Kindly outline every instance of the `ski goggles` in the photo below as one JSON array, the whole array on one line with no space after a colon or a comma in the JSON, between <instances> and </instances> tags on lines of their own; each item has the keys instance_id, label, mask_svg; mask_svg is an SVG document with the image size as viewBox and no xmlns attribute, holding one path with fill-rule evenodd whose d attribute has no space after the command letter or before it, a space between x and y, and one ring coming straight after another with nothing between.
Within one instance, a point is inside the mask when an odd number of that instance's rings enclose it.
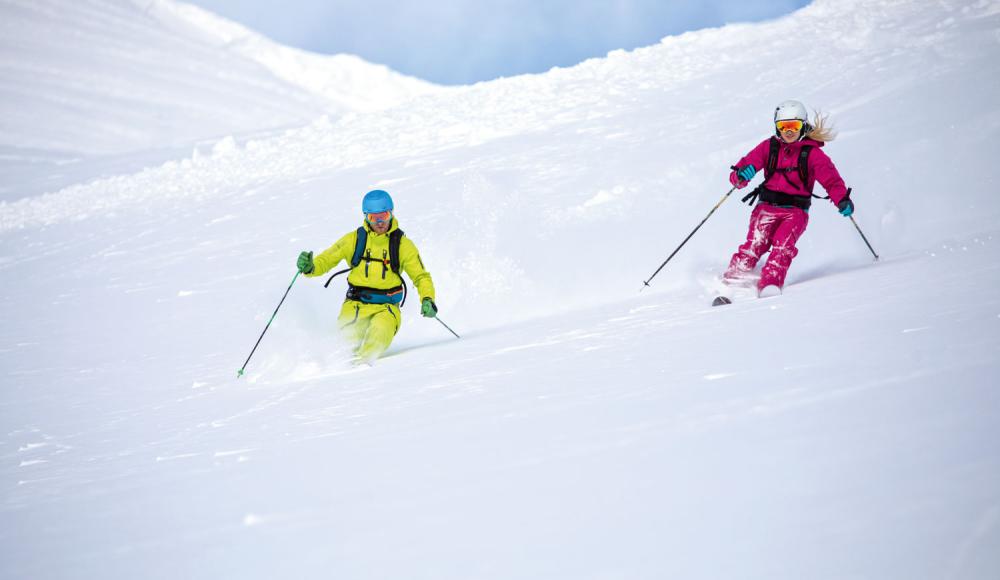
<instances>
[{"instance_id":1,"label":"ski goggles","mask_svg":"<svg viewBox=\"0 0 1000 580\"><path fill-rule=\"evenodd\" d=\"M803 120L793 119L791 120L781 120L775 122L776 127L779 132L790 131L801 131L804 124Z\"/></svg>"},{"instance_id":2,"label":"ski goggles","mask_svg":"<svg viewBox=\"0 0 1000 580\"><path fill-rule=\"evenodd\" d=\"M382 211L384 212L372 213L366 214L366 218L370 224L376 224L380 225L390 220L391 218L391 211Z\"/></svg>"}]
</instances>

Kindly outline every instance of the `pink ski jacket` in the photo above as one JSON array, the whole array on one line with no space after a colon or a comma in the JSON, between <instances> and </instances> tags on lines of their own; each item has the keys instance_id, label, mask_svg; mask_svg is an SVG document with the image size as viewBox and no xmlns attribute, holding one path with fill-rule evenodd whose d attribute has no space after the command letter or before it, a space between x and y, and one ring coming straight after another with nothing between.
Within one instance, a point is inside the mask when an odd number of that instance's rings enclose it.
<instances>
[{"instance_id":1,"label":"pink ski jacket","mask_svg":"<svg viewBox=\"0 0 1000 580\"><path fill-rule=\"evenodd\" d=\"M787 194L809 196L815 182L819 182L830 197L831 202L836 205L846 196L847 190L845 183L829 156L821 149L825 143L805 138L799 141L789 144L782 142L779 148L775 174L763 183L767 189ZM751 164L762 174L766 166L770 147L770 138L763 141L737 162L736 167L741 168ZM805 145L814 146L808 157L808 169L809 183L802 184L798 171L794 169L797 165L801 148ZM731 178L735 186L735 171ZM781 170L791 168L788 172Z\"/></svg>"}]
</instances>

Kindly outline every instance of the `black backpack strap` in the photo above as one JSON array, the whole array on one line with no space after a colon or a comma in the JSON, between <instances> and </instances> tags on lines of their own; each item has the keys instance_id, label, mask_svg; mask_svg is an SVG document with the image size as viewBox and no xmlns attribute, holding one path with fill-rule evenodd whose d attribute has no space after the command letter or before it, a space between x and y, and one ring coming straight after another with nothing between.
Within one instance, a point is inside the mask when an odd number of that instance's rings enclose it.
<instances>
[{"instance_id":1,"label":"black backpack strap","mask_svg":"<svg viewBox=\"0 0 1000 580\"><path fill-rule=\"evenodd\" d=\"M330 276L326 283L324 284L324 288L328 288L329 285L336 276L346 273L351 271L351 268L347 268L339 271Z\"/></svg>"},{"instance_id":2,"label":"black backpack strap","mask_svg":"<svg viewBox=\"0 0 1000 580\"><path fill-rule=\"evenodd\" d=\"M755 204L758 197L761 192L764 188L764 184L762 183L742 198L741 201L743 203L747 203L751 206Z\"/></svg>"},{"instance_id":3,"label":"black backpack strap","mask_svg":"<svg viewBox=\"0 0 1000 580\"><path fill-rule=\"evenodd\" d=\"M818 199L829 199L828 195L823 197L813 194L812 190L813 188L809 186L809 170L808 161L810 153L814 147L810 145L804 145L800 151L797 170L803 186L810 195Z\"/></svg>"},{"instance_id":4,"label":"black backpack strap","mask_svg":"<svg viewBox=\"0 0 1000 580\"><path fill-rule=\"evenodd\" d=\"M769 141L769 151L768 156L764 170L765 176L765 182L771 178L776 170L780 145L779 140L775 137L771 137Z\"/></svg>"},{"instance_id":5,"label":"black backpack strap","mask_svg":"<svg viewBox=\"0 0 1000 580\"><path fill-rule=\"evenodd\" d=\"M389 244L389 257L391 270L398 275L400 272L401 263L400 262L400 251L401 241L404 235L404 231L397 229L390 233Z\"/></svg>"},{"instance_id":6,"label":"black backpack strap","mask_svg":"<svg viewBox=\"0 0 1000 580\"><path fill-rule=\"evenodd\" d=\"M801 147L798 161L797 170L804 188L808 181L809 174L808 169L808 158L813 146L809 145L805 145Z\"/></svg>"},{"instance_id":7,"label":"black backpack strap","mask_svg":"<svg viewBox=\"0 0 1000 580\"><path fill-rule=\"evenodd\" d=\"M812 197L818 199L829 199L829 195L823 196L816 195L813 193L812 188L808 186L809 175L809 169L808 162L809 154L814 147L809 145L802 146L800 153L798 167L798 172L803 185Z\"/></svg>"}]
</instances>

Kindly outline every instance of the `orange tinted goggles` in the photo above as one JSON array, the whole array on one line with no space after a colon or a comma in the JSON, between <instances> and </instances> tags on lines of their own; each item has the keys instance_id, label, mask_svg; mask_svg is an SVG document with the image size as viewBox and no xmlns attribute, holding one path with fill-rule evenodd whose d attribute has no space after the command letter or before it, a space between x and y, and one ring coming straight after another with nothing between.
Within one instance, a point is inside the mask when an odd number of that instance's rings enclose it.
<instances>
[{"instance_id":1,"label":"orange tinted goggles","mask_svg":"<svg viewBox=\"0 0 1000 580\"><path fill-rule=\"evenodd\" d=\"M775 123L777 130L781 132L788 131L801 131L803 127L804 123L802 120L795 119L791 120L782 120Z\"/></svg>"},{"instance_id":2,"label":"orange tinted goggles","mask_svg":"<svg viewBox=\"0 0 1000 580\"><path fill-rule=\"evenodd\" d=\"M383 212L375 213L371 213L367 214L367 219L369 223L376 224L381 224L391 219L391 211L385 211Z\"/></svg>"}]
</instances>

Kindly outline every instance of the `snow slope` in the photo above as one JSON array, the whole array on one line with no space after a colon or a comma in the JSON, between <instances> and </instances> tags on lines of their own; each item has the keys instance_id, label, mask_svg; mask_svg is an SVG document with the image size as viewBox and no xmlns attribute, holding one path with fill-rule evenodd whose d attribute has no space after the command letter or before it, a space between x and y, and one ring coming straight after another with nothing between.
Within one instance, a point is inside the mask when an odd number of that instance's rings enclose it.
<instances>
[{"instance_id":1,"label":"snow slope","mask_svg":"<svg viewBox=\"0 0 1000 580\"><path fill-rule=\"evenodd\" d=\"M439 89L436 85L393 72L350 55L321 56L281 46L236 24L174 0L89 0L78 2L51 0L3 0L0 4L0 172L0 199L16 199L71 183L50 174L67 172L67 166L101 167L100 176L132 171L179 156L178 147L189 148L194 141L302 125L326 115L337 117L355 111L375 111Z\"/></svg>"},{"instance_id":2,"label":"snow slope","mask_svg":"<svg viewBox=\"0 0 1000 580\"><path fill-rule=\"evenodd\" d=\"M208 43L225 51L240 55L263 66L274 75L290 84L322 96L342 112L370 112L393 107L422 94L441 92L443 88L423 80L398 73L383 65L373 64L351 54L321 55L281 45L234 22L227 20L193 5L171 0L134 0L164 24L179 28L189 34L196 32Z\"/></svg>"},{"instance_id":3,"label":"snow slope","mask_svg":"<svg viewBox=\"0 0 1000 580\"><path fill-rule=\"evenodd\" d=\"M0 330L0 578L651 578L988 579L1000 571L1000 357L1000 226L991 160L996 149L1000 5L996 2L867 2L821 0L780 21L702 31L540 75L512 78L425 96L388 111L322 120L280 134L222 139L169 163L0 205L0 313L7 323ZM842 133L827 149L855 191L858 222L883 257L876 265L850 222L818 202L783 296L710 309L711 281L743 236L749 210L730 198L642 295L639 285L727 191L727 166L768 133L772 105L793 96L830 113ZM394 193L402 226L416 242L435 280L442 319L463 335L459 341L408 304L403 327L387 357L372 369L350 369L332 331L343 287L298 278L242 380L233 378L292 278L297 251L323 248L359 222L359 196L376 185Z\"/></svg>"}]
</instances>

